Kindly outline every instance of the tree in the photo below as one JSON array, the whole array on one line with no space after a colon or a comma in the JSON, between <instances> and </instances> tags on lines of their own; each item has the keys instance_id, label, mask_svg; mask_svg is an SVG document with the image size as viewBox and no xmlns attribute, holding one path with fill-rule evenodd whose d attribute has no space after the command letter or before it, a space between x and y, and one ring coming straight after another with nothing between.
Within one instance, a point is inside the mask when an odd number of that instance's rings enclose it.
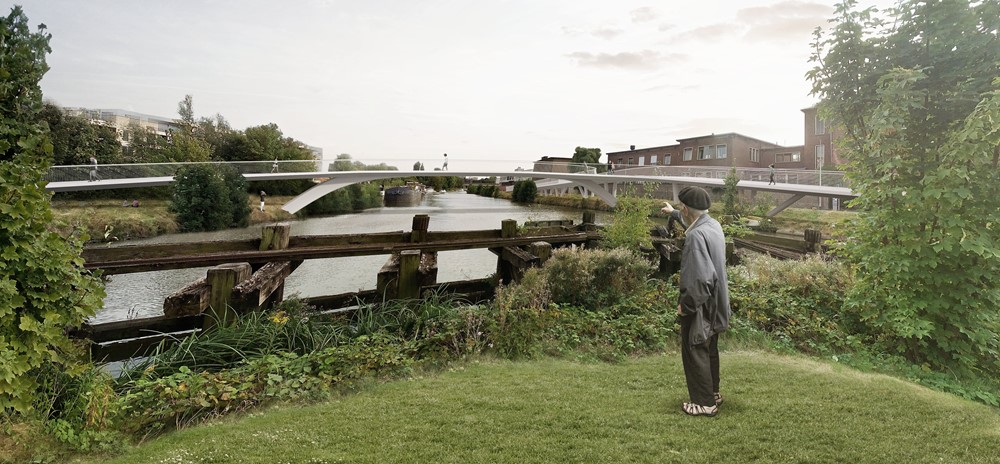
<instances>
[{"instance_id":1,"label":"tree","mask_svg":"<svg viewBox=\"0 0 1000 464\"><path fill-rule=\"evenodd\" d=\"M601 157L601 150L598 148L587 148L577 146L571 161L574 163L586 163L594 165L598 164Z\"/></svg>"},{"instance_id":2,"label":"tree","mask_svg":"<svg viewBox=\"0 0 1000 464\"><path fill-rule=\"evenodd\" d=\"M512 199L513 201L521 203L533 203L537 195L537 186L533 179L517 180L513 186Z\"/></svg>"},{"instance_id":3,"label":"tree","mask_svg":"<svg viewBox=\"0 0 1000 464\"><path fill-rule=\"evenodd\" d=\"M175 176L171 206L171 210L177 214L177 220L183 231L208 231L246 225L250 212L248 204L247 187L242 175L229 166L192 165L181 168Z\"/></svg>"},{"instance_id":4,"label":"tree","mask_svg":"<svg viewBox=\"0 0 1000 464\"><path fill-rule=\"evenodd\" d=\"M50 165L52 147L41 119L42 95L39 82L48 68L44 57L51 51L45 25L39 25L35 33L30 32L27 18L20 7L14 6L8 16L0 18L0 410L28 411L39 387L34 372L43 367L53 366L73 372L77 370L79 351L66 336L66 329L79 326L101 307L105 291L99 279L84 269L80 253L84 236L62 237L50 230L52 215L43 177Z\"/></svg>"},{"instance_id":5,"label":"tree","mask_svg":"<svg viewBox=\"0 0 1000 464\"><path fill-rule=\"evenodd\" d=\"M419 161L418 161L414 163L413 168L414 171L421 171L425 170L424 167L423 163Z\"/></svg>"},{"instance_id":6,"label":"tree","mask_svg":"<svg viewBox=\"0 0 1000 464\"><path fill-rule=\"evenodd\" d=\"M92 124L85 117L66 115L61 108L51 103L45 103L39 117L48 125L49 134L53 147L53 164L58 165L77 165L88 164L91 156L95 157L101 164L122 163L122 148L117 139L117 134L113 128L102 125Z\"/></svg>"},{"instance_id":7,"label":"tree","mask_svg":"<svg viewBox=\"0 0 1000 464\"><path fill-rule=\"evenodd\" d=\"M982 371L1000 374L1000 290L994 280L1000 273L1000 213L995 202L1000 196L1000 135L996 121L1000 121L1000 38L996 35L1000 6L995 2L944 1L936 2L909 0L888 11L888 22L875 9L857 10L855 0L837 5L835 26L827 36L817 32L811 77L814 93L822 98L820 112L841 125L846 134L845 152L851 186L861 196L851 204L860 211L860 218L849 232L851 246L844 251L856 268L857 284L849 293L849 305L871 329L890 339L908 358L959 373Z\"/></svg>"}]
</instances>

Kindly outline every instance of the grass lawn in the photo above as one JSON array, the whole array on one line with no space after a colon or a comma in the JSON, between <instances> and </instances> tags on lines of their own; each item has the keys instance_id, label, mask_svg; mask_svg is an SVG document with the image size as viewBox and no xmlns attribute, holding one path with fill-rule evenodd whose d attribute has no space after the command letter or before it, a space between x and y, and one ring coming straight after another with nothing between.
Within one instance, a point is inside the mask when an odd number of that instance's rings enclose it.
<instances>
[{"instance_id":1,"label":"grass lawn","mask_svg":"<svg viewBox=\"0 0 1000 464\"><path fill-rule=\"evenodd\" d=\"M175 432L133 448L112 461L91 457L74 462L154 463L453 462L457 463L534 462L708 463L713 462L1000 462L1000 415L997 410L885 376L860 373L849 368L801 357L754 351L731 351L722 353L723 393L726 399L717 418L688 417L678 409L687 396L678 353L636 358L620 364L582 363L556 359L527 362L481 361L407 380L377 384L322 404L277 406L238 418L230 418Z\"/></svg>"}]
</instances>

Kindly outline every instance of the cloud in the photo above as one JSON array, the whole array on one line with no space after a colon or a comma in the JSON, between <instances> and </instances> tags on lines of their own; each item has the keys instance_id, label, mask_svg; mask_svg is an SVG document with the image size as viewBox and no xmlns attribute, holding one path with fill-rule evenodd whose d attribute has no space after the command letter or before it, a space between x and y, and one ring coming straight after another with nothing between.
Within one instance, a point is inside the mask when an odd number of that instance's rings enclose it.
<instances>
[{"instance_id":1,"label":"cloud","mask_svg":"<svg viewBox=\"0 0 1000 464\"><path fill-rule=\"evenodd\" d=\"M591 35L608 40L610 40L624 33L625 32L621 29L609 27L601 27L590 32Z\"/></svg>"},{"instance_id":2,"label":"cloud","mask_svg":"<svg viewBox=\"0 0 1000 464\"><path fill-rule=\"evenodd\" d=\"M825 25L828 19L834 11L833 7L825 4L793 0L785 0L769 6L745 8L737 11L736 16L738 21L748 27L745 38L751 41L778 41L802 39L809 36L815 27Z\"/></svg>"},{"instance_id":3,"label":"cloud","mask_svg":"<svg viewBox=\"0 0 1000 464\"><path fill-rule=\"evenodd\" d=\"M633 23L639 23L648 22L656 19L659 15L655 9L651 7L641 7L631 11L630 14Z\"/></svg>"},{"instance_id":4,"label":"cloud","mask_svg":"<svg viewBox=\"0 0 1000 464\"><path fill-rule=\"evenodd\" d=\"M667 40L667 43L690 42L716 42L726 37L741 34L746 30L745 26L732 23L719 23L699 27L675 34L671 38Z\"/></svg>"},{"instance_id":5,"label":"cloud","mask_svg":"<svg viewBox=\"0 0 1000 464\"><path fill-rule=\"evenodd\" d=\"M612 54L604 53L575 52L565 55L575 61L581 67L612 68L631 70L657 70L661 65L671 62L678 62L686 60L688 56L681 54L661 54L655 51L644 50L640 52L624 52Z\"/></svg>"}]
</instances>

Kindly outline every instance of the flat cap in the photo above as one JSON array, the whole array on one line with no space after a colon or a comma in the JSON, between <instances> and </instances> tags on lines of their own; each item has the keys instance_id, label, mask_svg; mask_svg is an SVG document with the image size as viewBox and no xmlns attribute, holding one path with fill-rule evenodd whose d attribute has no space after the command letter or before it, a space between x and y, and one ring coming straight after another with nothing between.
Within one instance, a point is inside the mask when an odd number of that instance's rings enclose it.
<instances>
[{"instance_id":1,"label":"flat cap","mask_svg":"<svg viewBox=\"0 0 1000 464\"><path fill-rule=\"evenodd\" d=\"M702 188L695 186L689 186L682 189L679 193L678 197L681 202L690 208L697 210L708 210L711 204L711 200L709 194Z\"/></svg>"}]
</instances>

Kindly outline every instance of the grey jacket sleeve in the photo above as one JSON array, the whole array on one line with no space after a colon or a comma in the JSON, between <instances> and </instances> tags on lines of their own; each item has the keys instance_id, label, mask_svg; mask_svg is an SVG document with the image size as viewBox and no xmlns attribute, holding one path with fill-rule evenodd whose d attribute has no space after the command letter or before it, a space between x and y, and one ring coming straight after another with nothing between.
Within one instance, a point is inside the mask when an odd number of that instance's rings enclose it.
<instances>
[{"instance_id":1,"label":"grey jacket sleeve","mask_svg":"<svg viewBox=\"0 0 1000 464\"><path fill-rule=\"evenodd\" d=\"M699 308L703 307L712 296L717 280L715 268L711 259L705 238L695 230L690 232L686 239L692 242L686 244L682 258L682 270L680 274L680 303L682 315L689 315L695 313Z\"/></svg>"}]
</instances>

